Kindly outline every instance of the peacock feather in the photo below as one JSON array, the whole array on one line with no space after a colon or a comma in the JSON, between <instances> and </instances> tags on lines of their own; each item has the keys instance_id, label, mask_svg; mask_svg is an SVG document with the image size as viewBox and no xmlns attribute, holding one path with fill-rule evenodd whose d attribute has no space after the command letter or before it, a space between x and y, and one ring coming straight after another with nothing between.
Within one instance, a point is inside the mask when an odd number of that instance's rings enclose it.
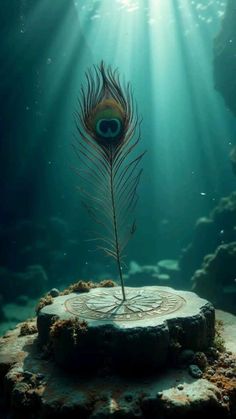
<instances>
[{"instance_id":1,"label":"peacock feather","mask_svg":"<svg viewBox=\"0 0 236 419\"><path fill-rule=\"evenodd\" d=\"M117 262L123 298L126 299L122 268L124 261L124 256L123 252L129 240L136 230L136 223L132 215L138 199L137 189L142 171L138 166L145 152L132 156L140 139L140 129L141 119L137 112L137 107L134 103L132 91L129 82L126 86L121 85L118 71L106 66L102 63L86 73L86 85L81 87L81 96L79 100L79 107L75 114L75 121L78 134L74 147L76 154L80 160L80 168L76 170L82 182L79 188L82 197L82 201L91 216L103 229L103 233L92 239L98 242L97 248L104 250L105 254L114 258Z\"/></svg>"}]
</instances>

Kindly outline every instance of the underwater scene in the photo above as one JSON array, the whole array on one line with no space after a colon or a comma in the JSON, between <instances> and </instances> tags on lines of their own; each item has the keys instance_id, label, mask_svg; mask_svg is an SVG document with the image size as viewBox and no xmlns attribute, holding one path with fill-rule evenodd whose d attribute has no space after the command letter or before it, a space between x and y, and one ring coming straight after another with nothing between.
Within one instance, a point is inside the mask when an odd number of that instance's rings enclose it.
<instances>
[{"instance_id":1,"label":"underwater scene","mask_svg":"<svg viewBox=\"0 0 236 419\"><path fill-rule=\"evenodd\" d=\"M209 414L221 419L236 418L236 75L236 0L53 0L0 0L1 56L0 77L1 106L0 117L0 238L0 419L17 419L82 418L89 419L142 418L146 419L199 418L199 414Z\"/></svg>"}]
</instances>

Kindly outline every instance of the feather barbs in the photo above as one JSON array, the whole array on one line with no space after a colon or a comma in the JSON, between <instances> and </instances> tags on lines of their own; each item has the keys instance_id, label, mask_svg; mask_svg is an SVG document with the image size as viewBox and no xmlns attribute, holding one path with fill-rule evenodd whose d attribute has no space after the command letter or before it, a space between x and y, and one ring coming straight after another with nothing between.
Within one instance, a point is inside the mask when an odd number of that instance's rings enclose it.
<instances>
[{"instance_id":1,"label":"feather barbs","mask_svg":"<svg viewBox=\"0 0 236 419\"><path fill-rule=\"evenodd\" d=\"M134 105L132 92L129 84L122 86L119 80L119 75L117 71L105 66L103 62L98 66L94 67L93 71L89 70L86 74L87 84L81 88L80 110L75 113L75 121L79 136L74 147L76 153L81 163L81 168L76 170L84 185L80 190L84 204L89 213L99 226L103 228L105 234L100 235L94 240L102 242L97 248L103 250L106 255L114 257L117 262L124 301L125 297L124 283L122 274L123 250L136 229L136 222L130 219L138 199L137 190L142 171L138 166L145 152L132 157L133 152L140 140L140 126L141 120Z\"/></svg>"}]
</instances>

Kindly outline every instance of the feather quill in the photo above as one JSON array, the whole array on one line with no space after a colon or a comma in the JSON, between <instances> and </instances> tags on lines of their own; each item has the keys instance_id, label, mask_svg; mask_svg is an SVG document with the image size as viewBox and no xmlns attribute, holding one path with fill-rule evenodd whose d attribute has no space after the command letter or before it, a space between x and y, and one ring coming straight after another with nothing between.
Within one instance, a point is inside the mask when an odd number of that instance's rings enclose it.
<instances>
[{"instance_id":1,"label":"feather quill","mask_svg":"<svg viewBox=\"0 0 236 419\"><path fill-rule=\"evenodd\" d=\"M121 85L118 71L107 66L107 69L102 61L99 66L94 66L93 70L89 70L86 74L86 85L81 87L81 96L78 101L80 105L75 113L75 121L77 132L73 146L76 154L80 161L80 169L75 169L81 180L80 192L82 196L82 203L96 223L102 227L104 232L93 239L99 242L97 248L102 250L106 255L116 259L122 291L123 300L126 300L125 290L122 269L124 258L123 252L129 240L136 231L136 221L131 218L138 199L137 190L142 172L142 168L138 168L145 151L132 157L135 150L140 140L140 129L141 119L138 114L137 107L134 103L132 91L129 82L126 86Z\"/></svg>"}]
</instances>

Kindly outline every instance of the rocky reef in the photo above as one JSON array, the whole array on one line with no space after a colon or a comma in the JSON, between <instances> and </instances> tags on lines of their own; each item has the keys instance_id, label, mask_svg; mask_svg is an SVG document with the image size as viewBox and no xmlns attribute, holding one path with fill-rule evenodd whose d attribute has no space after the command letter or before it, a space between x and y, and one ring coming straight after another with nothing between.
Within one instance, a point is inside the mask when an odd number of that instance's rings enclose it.
<instances>
[{"instance_id":1,"label":"rocky reef","mask_svg":"<svg viewBox=\"0 0 236 419\"><path fill-rule=\"evenodd\" d=\"M236 192L234 191L227 197L223 197L212 211L208 217L200 218L196 223L192 241L183 251L179 261L180 275L183 280L186 287L190 287L199 295L210 300L216 307L235 313L236 313L235 300L236 302Z\"/></svg>"},{"instance_id":2,"label":"rocky reef","mask_svg":"<svg viewBox=\"0 0 236 419\"><path fill-rule=\"evenodd\" d=\"M193 283L193 290L199 295L210 300L216 306L230 311L236 314L236 308L235 304L236 300L236 242L231 243L218 246L213 254L210 254L205 257L201 268L196 271L191 279Z\"/></svg>"},{"instance_id":3,"label":"rocky reef","mask_svg":"<svg viewBox=\"0 0 236 419\"><path fill-rule=\"evenodd\" d=\"M179 264L182 278L188 286L190 280L196 269L200 268L205 256L209 254L213 254L218 246L236 241L236 192L232 192L228 197L223 197L212 211L208 217L201 218L196 222L192 242L184 249L180 258Z\"/></svg>"}]
</instances>

